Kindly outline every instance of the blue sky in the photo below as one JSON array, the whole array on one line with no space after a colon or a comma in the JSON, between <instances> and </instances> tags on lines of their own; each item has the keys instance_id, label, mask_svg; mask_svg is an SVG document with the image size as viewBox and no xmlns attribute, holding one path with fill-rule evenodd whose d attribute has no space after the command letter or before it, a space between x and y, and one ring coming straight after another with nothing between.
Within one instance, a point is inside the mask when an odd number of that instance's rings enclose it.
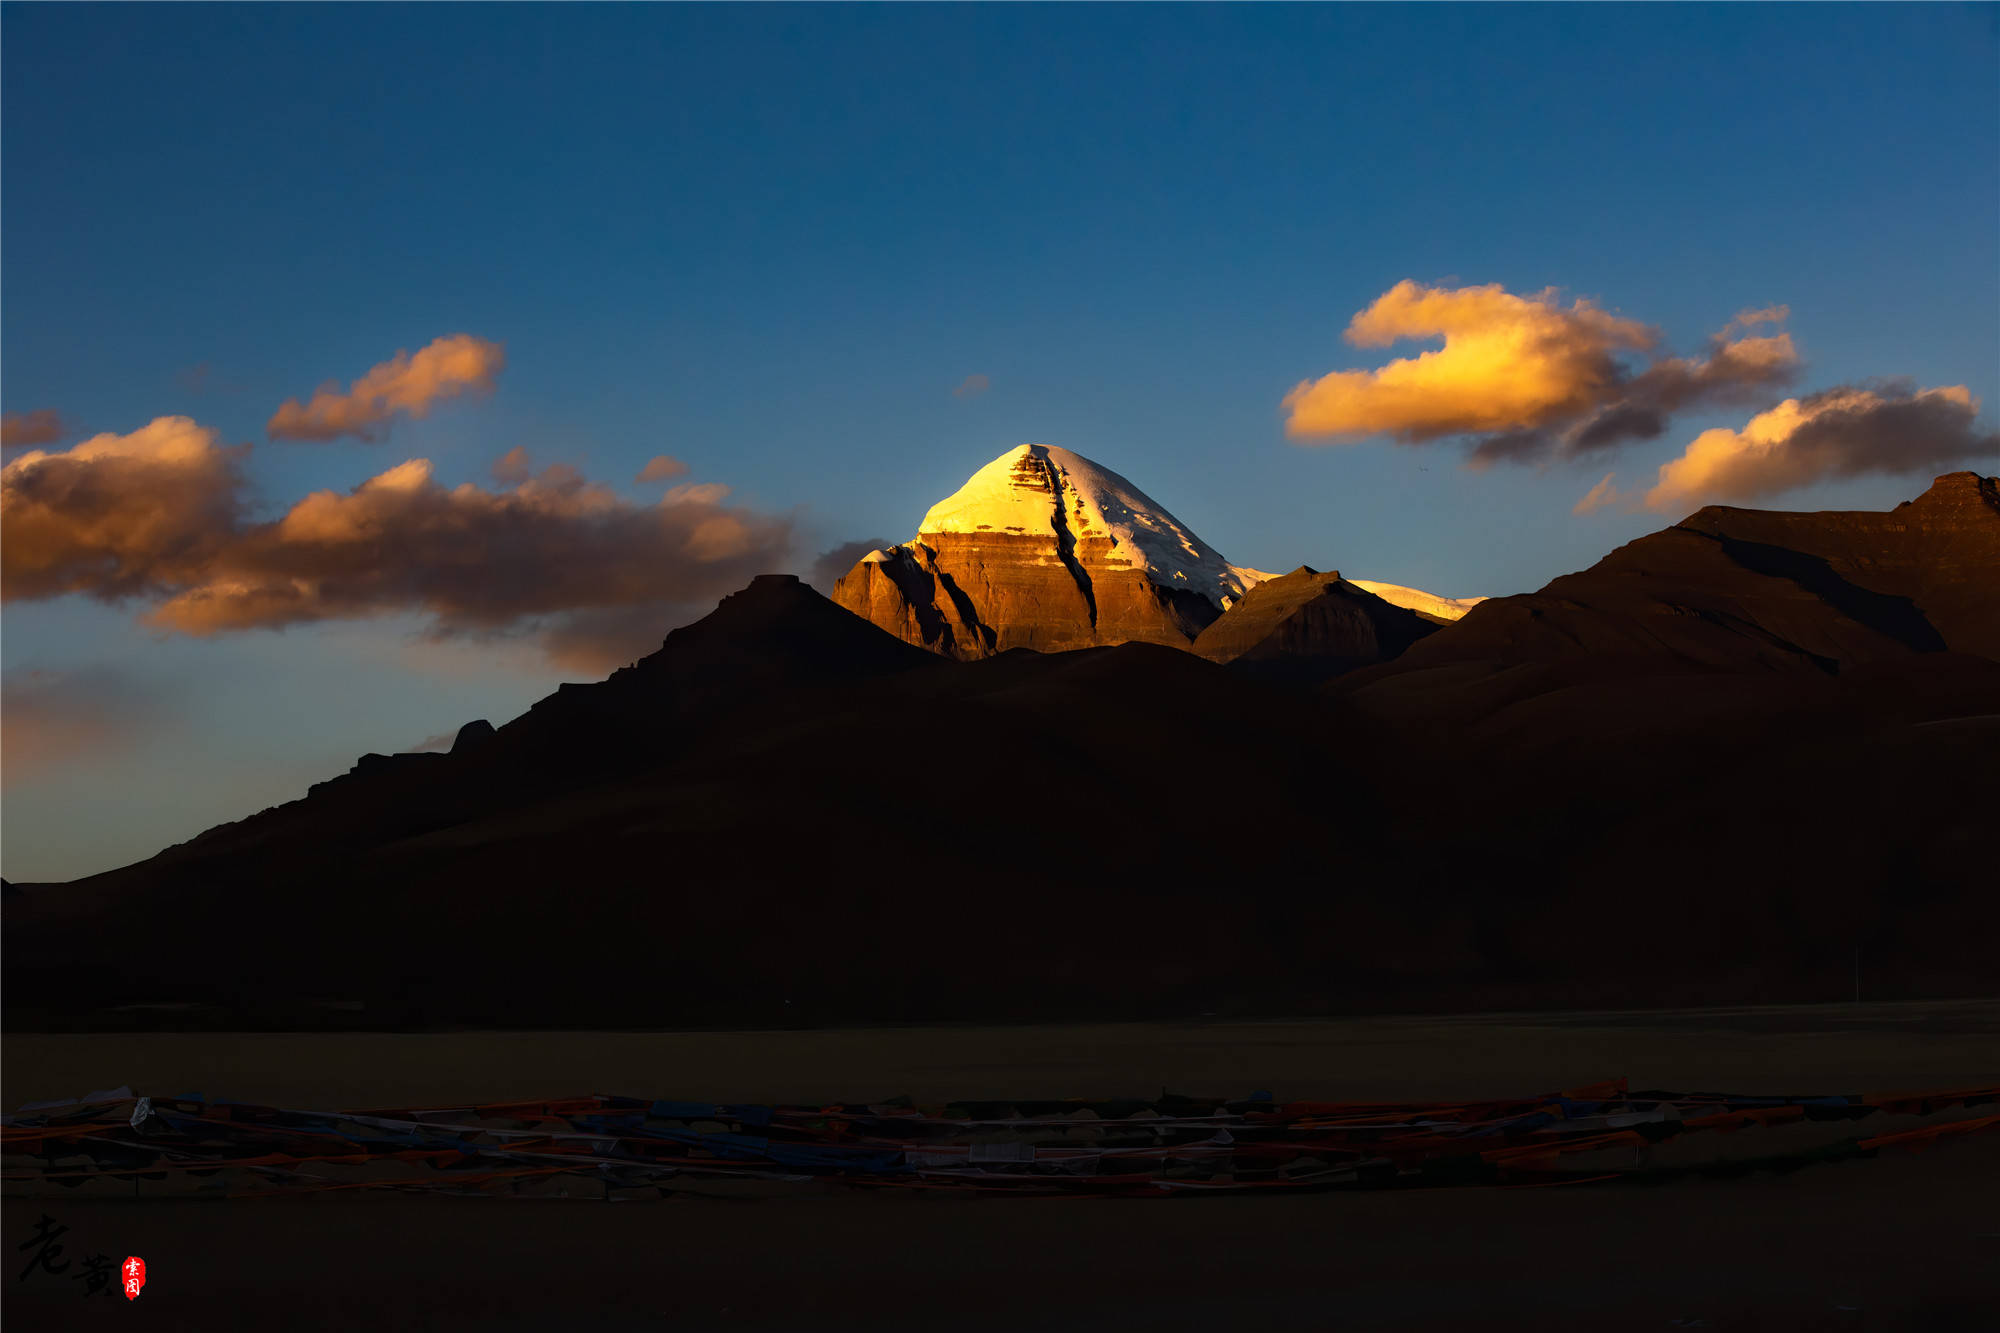
<instances>
[{"instance_id":1,"label":"blue sky","mask_svg":"<svg viewBox=\"0 0 2000 1333\"><path fill-rule=\"evenodd\" d=\"M1612 462L1465 469L1459 445L1293 441L1280 402L1296 383L1423 350L1357 348L1341 340L1349 320L1401 280L1590 298L1691 354L1741 310L1784 304L1803 367L1792 393L1894 377L1969 388L1990 431L2000 378L2000 6L1904 6L141 6L9 5L0 10L0 393L8 413L55 409L69 429L51 449L180 414L244 443L258 519L422 456L446 485L478 481L516 445L647 501L632 474L663 452L735 490L729 502L793 522L793 568L847 540L908 537L926 507L1016 442L1060 443L1127 474L1235 562L1278 571L1303 563L1455 595L1526 591L1680 515L1571 509L1609 467L1640 484L1708 426L1737 426L1777 400L1683 411L1661 438L1626 445ZM0 647L8 677L105 701L74 754L8 774L4 872L16 881L90 874L287 798L369 750L403 749L476 715L503 722L565 676L525 638L434 640L420 611L191 639L138 626L144 607L69 596L7 603ZM277 404L461 331L506 346L495 388L393 423L384 441L266 441ZM1819 482L1765 502L1783 508L1886 507L1921 490L1928 473Z\"/></svg>"}]
</instances>

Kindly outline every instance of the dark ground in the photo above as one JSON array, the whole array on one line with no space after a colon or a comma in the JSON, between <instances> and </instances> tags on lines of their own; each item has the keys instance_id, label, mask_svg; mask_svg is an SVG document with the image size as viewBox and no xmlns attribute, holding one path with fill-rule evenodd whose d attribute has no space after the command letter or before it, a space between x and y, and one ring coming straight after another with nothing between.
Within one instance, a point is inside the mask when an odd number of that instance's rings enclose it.
<instances>
[{"instance_id":1,"label":"dark ground","mask_svg":"<svg viewBox=\"0 0 2000 1333\"><path fill-rule=\"evenodd\" d=\"M1993 1329L2000 1310L2000 1135L1931 1150L1727 1182L1121 1201L816 1194L748 1202L680 1198L656 1202L329 1196L229 1203L9 1197L3 1213L10 1261L44 1212L70 1228L67 1252L144 1256L150 1277L140 1301L82 1297L80 1284L15 1264L4 1276L8 1329L68 1328L112 1320L160 1328L935 1329L1546 1328L1559 1322L1605 1329ZM1625 1074L1635 1085L1771 1093L1862 1092L2000 1082L2000 1001L1935 1004L1367 1019L1334 1022L737 1033L197 1034L10 1035L4 1043L5 1104L117 1085L312 1106L602 1091L749 1099L961 1095L1238 1094L1261 1087L1280 1097L1497 1097Z\"/></svg>"}]
</instances>

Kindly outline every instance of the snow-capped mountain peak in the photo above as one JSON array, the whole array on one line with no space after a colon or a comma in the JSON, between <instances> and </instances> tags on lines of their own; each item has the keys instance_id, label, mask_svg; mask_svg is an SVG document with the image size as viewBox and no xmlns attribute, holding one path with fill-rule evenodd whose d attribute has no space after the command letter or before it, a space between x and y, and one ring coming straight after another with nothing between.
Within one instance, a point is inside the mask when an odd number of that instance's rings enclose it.
<instances>
[{"instance_id":1,"label":"snow-capped mountain peak","mask_svg":"<svg viewBox=\"0 0 2000 1333\"><path fill-rule=\"evenodd\" d=\"M1185 648L1272 575L1232 563L1128 479L1066 448L1023 443L978 469L956 492L929 508L913 540L868 554L835 584L834 601L878 627L946 656L972 660L1023 647L1045 652L1139 642ZM1454 619L1471 604L1393 585L1342 583L1348 594L1292 606L1282 598L1264 603L1298 612L1313 622L1306 637L1322 647L1339 639L1341 660L1373 660L1391 640L1400 644L1408 609L1433 622ZM1383 600L1405 609L1392 616Z\"/></svg>"},{"instance_id":2,"label":"snow-capped mountain peak","mask_svg":"<svg viewBox=\"0 0 2000 1333\"><path fill-rule=\"evenodd\" d=\"M959 490L932 507L918 527L918 538L944 534L1006 533L1056 538L1058 544L1096 537L1110 540L1112 550L1106 558L1120 560L1160 585L1193 590L1225 608L1268 575L1233 565L1128 479L1070 450L1042 444L1022 444L979 469Z\"/></svg>"}]
</instances>

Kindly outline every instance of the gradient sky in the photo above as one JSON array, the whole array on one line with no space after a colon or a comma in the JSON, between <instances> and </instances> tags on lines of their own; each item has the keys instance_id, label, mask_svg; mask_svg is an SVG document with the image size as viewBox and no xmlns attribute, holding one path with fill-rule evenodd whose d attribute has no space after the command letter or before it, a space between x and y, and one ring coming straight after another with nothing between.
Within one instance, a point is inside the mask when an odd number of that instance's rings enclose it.
<instances>
[{"instance_id":1,"label":"gradient sky","mask_svg":"<svg viewBox=\"0 0 2000 1333\"><path fill-rule=\"evenodd\" d=\"M1233 561L1277 572L1305 563L1456 596L1529 591L1682 514L1572 509L1607 470L1640 487L1708 427L1738 427L1785 396L1893 378L1969 389L1990 432L2000 375L2000 6L1899 6L424 6L6 6L0 9L0 390L7 413L58 412L56 450L177 414L245 443L257 519L421 456L444 484L479 483L516 446L649 503L660 491L631 481L649 457L670 454L747 510L791 524L790 569L843 542L908 538L925 509L1017 442L1059 443L1126 474ZM0 630L8 694L3 873L15 881L93 874L288 798L368 752L410 749L474 716L504 722L565 677L529 634L438 637L421 611L190 638L140 626L146 605L67 596L9 601ZM1613 458L1469 469L1462 443L1291 439L1281 401L1298 384L1433 346L1355 347L1347 323L1402 280L1591 299L1691 356L1740 311L1787 305L1801 373L1752 404L1699 404ZM267 440L278 405L459 332L505 345L494 387L391 422L378 442ZM1919 492L1936 468L1793 487L1770 508L1884 508ZM713 603L653 614L655 634Z\"/></svg>"}]
</instances>

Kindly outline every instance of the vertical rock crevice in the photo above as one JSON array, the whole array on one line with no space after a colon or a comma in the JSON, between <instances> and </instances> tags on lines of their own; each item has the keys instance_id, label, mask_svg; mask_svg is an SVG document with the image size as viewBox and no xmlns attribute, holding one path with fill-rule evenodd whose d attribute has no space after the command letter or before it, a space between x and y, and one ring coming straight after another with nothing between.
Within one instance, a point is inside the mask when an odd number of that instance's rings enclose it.
<instances>
[{"instance_id":1,"label":"vertical rock crevice","mask_svg":"<svg viewBox=\"0 0 2000 1333\"><path fill-rule=\"evenodd\" d=\"M1068 493L1063 473L1038 445L1027 456L1039 469L1051 497L1053 509L1052 519L1058 555L1076 583L1088 607L1090 628L1095 631L1099 618L1093 582L1076 555L1076 537L1069 524L1067 509Z\"/></svg>"}]
</instances>

